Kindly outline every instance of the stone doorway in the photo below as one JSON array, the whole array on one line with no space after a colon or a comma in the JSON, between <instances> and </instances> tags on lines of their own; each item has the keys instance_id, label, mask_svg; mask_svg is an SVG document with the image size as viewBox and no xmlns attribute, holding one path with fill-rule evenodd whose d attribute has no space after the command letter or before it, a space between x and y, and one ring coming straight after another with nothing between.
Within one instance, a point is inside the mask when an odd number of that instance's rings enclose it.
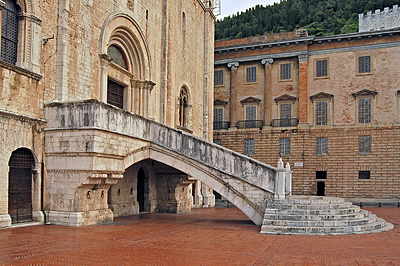
<instances>
[{"instance_id":1,"label":"stone doorway","mask_svg":"<svg viewBox=\"0 0 400 266\"><path fill-rule=\"evenodd\" d=\"M35 161L32 153L29 149L21 148L13 152L9 161L9 188L8 211L14 225L16 223L28 222L33 220L32 215L32 172L35 167Z\"/></svg>"},{"instance_id":2,"label":"stone doorway","mask_svg":"<svg viewBox=\"0 0 400 266\"><path fill-rule=\"evenodd\" d=\"M145 205L146 207L145 200L145 184L146 176L144 171L143 168L140 168L138 172L137 179L137 201L139 205L139 212L143 212L147 211Z\"/></svg>"}]
</instances>

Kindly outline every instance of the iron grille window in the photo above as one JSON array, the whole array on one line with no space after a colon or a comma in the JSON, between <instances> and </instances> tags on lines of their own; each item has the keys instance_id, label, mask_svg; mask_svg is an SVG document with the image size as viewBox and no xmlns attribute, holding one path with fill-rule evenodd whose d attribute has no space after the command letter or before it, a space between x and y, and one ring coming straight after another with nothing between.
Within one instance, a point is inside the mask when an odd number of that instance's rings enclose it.
<instances>
[{"instance_id":1,"label":"iron grille window","mask_svg":"<svg viewBox=\"0 0 400 266\"><path fill-rule=\"evenodd\" d=\"M223 70L216 70L218 71L214 71L214 85L223 85Z\"/></svg>"},{"instance_id":2,"label":"iron grille window","mask_svg":"<svg viewBox=\"0 0 400 266\"><path fill-rule=\"evenodd\" d=\"M290 153L290 138L280 138L279 141L279 151L280 155L289 155Z\"/></svg>"},{"instance_id":3,"label":"iron grille window","mask_svg":"<svg viewBox=\"0 0 400 266\"><path fill-rule=\"evenodd\" d=\"M317 60L316 63L316 77L324 77L328 76L328 60L324 59L326 60Z\"/></svg>"},{"instance_id":4,"label":"iron grille window","mask_svg":"<svg viewBox=\"0 0 400 266\"><path fill-rule=\"evenodd\" d=\"M362 135L364 136L359 136L359 153L370 153L371 151L371 136L369 135Z\"/></svg>"},{"instance_id":5,"label":"iron grille window","mask_svg":"<svg viewBox=\"0 0 400 266\"><path fill-rule=\"evenodd\" d=\"M253 156L255 152L254 150L255 150L254 148L255 144L255 140L253 139L244 139L244 154L249 156Z\"/></svg>"},{"instance_id":6,"label":"iron grille window","mask_svg":"<svg viewBox=\"0 0 400 266\"><path fill-rule=\"evenodd\" d=\"M221 145L221 139L214 139L213 142L214 143L218 145Z\"/></svg>"},{"instance_id":7,"label":"iron grille window","mask_svg":"<svg viewBox=\"0 0 400 266\"><path fill-rule=\"evenodd\" d=\"M292 78L291 73L292 75L291 70L291 64L289 63L285 64L281 64L280 67L280 79L283 80L290 79Z\"/></svg>"},{"instance_id":8,"label":"iron grille window","mask_svg":"<svg viewBox=\"0 0 400 266\"><path fill-rule=\"evenodd\" d=\"M290 119L291 117L291 104L281 104L280 107L280 119Z\"/></svg>"},{"instance_id":9,"label":"iron grille window","mask_svg":"<svg viewBox=\"0 0 400 266\"><path fill-rule=\"evenodd\" d=\"M123 108L123 103L124 87L110 80L108 80L107 97L107 103L108 103L117 107L122 108Z\"/></svg>"},{"instance_id":10,"label":"iron grille window","mask_svg":"<svg viewBox=\"0 0 400 266\"><path fill-rule=\"evenodd\" d=\"M358 72L361 73L370 73L371 71L371 56L361 56L359 57L358 58Z\"/></svg>"},{"instance_id":11,"label":"iron grille window","mask_svg":"<svg viewBox=\"0 0 400 266\"><path fill-rule=\"evenodd\" d=\"M18 21L17 16L18 12L18 8L15 1L9 0L5 0L5 5L2 9L2 17L1 22L2 20L1 43L1 59L11 64L15 64L17 60L17 55L18 33Z\"/></svg>"},{"instance_id":12,"label":"iron grille window","mask_svg":"<svg viewBox=\"0 0 400 266\"><path fill-rule=\"evenodd\" d=\"M214 108L214 122L222 122L223 120L223 108Z\"/></svg>"},{"instance_id":13,"label":"iron grille window","mask_svg":"<svg viewBox=\"0 0 400 266\"><path fill-rule=\"evenodd\" d=\"M317 137L316 140L316 154L327 154L328 152L328 138L326 137Z\"/></svg>"},{"instance_id":14,"label":"iron grille window","mask_svg":"<svg viewBox=\"0 0 400 266\"><path fill-rule=\"evenodd\" d=\"M316 102L316 125L327 125L328 117L328 103L326 102Z\"/></svg>"},{"instance_id":15,"label":"iron grille window","mask_svg":"<svg viewBox=\"0 0 400 266\"><path fill-rule=\"evenodd\" d=\"M370 171L359 171L359 179L370 179Z\"/></svg>"},{"instance_id":16,"label":"iron grille window","mask_svg":"<svg viewBox=\"0 0 400 266\"><path fill-rule=\"evenodd\" d=\"M256 82L256 67L249 67L247 68L246 69L246 82Z\"/></svg>"},{"instance_id":17,"label":"iron grille window","mask_svg":"<svg viewBox=\"0 0 400 266\"><path fill-rule=\"evenodd\" d=\"M371 121L371 99L359 99L358 102L358 119L359 123L370 123Z\"/></svg>"},{"instance_id":18,"label":"iron grille window","mask_svg":"<svg viewBox=\"0 0 400 266\"><path fill-rule=\"evenodd\" d=\"M256 120L256 108L257 110L256 106L246 106L246 120Z\"/></svg>"}]
</instances>

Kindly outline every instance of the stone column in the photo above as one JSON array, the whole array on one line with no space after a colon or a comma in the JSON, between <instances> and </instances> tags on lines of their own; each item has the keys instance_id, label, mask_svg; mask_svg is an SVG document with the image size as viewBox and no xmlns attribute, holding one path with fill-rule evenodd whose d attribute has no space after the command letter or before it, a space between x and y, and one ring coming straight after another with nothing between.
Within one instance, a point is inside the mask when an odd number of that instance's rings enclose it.
<instances>
[{"instance_id":1,"label":"stone column","mask_svg":"<svg viewBox=\"0 0 400 266\"><path fill-rule=\"evenodd\" d=\"M194 202L193 206L196 207L201 207L203 204L203 197L201 192L202 184L199 180L196 180L194 184L195 184L193 190L194 188Z\"/></svg>"},{"instance_id":2,"label":"stone column","mask_svg":"<svg viewBox=\"0 0 400 266\"><path fill-rule=\"evenodd\" d=\"M151 115L151 92L153 88L155 85L156 84L150 81L145 81L145 85L144 88L145 92L144 93L145 107L145 111L143 115L147 118L149 118Z\"/></svg>"},{"instance_id":3,"label":"stone column","mask_svg":"<svg viewBox=\"0 0 400 266\"><path fill-rule=\"evenodd\" d=\"M215 205L215 197L213 193L213 190L209 187L206 184L202 183L202 187L203 203L203 208L214 207Z\"/></svg>"},{"instance_id":4,"label":"stone column","mask_svg":"<svg viewBox=\"0 0 400 266\"><path fill-rule=\"evenodd\" d=\"M283 162L281 158L280 157L276 170L276 174L275 187L274 198L277 199L284 199L285 197L285 170L283 166Z\"/></svg>"},{"instance_id":5,"label":"stone column","mask_svg":"<svg viewBox=\"0 0 400 266\"><path fill-rule=\"evenodd\" d=\"M298 55L299 61L299 123L307 123L308 121L308 54Z\"/></svg>"},{"instance_id":6,"label":"stone column","mask_svg":"<svg viewBox=\"0 0 400 266\"><path fill-rule=\"evenodd\" d=\"M285 173L285 191L286 195L292 196L292 172L290 168L290 164L288 163L286 164Z\"/></svg>"},{"instance_id":7,"label":"stone column","mask_svg":"<svg viewBox=\"0 0 400 266\"><path fill-rule=\"evenodd\" d=\"M228 63L228 69L231 69L230 82L230 90L229 111L229 120L231 124L231 127L233 124L234 126L237 121L236 102L237 104L237 90L236 86L237 82L237 70L239 66L239 62L230 62L232 63Z\"/></svg>"},{"instance_id":8,"label":"stone column","mask_svg":"<svg viewBox=\"0 0 400 266\"><path fill-rule=\"evenodd\" d=\"M108 67L109 65L112 60L112 58L106 54L101 54L100 57L101 66L100 81L100 100L103 102L107 102L107 95L108 77Z\"/></svg>"},{"instance_id":9,"label":"stone column","mask_svg":"<svg viewBox=\"0 0 400 266\"><path fill-rule=\"evenodd\" d=\"M265 66L265 70L264 77L265 75L264 90L264 121L265 125L270 125L272 117L272 65L274 61L272 58L266 58L268 59L264 59L260 62Z\"/></svg>"}]
</instances>

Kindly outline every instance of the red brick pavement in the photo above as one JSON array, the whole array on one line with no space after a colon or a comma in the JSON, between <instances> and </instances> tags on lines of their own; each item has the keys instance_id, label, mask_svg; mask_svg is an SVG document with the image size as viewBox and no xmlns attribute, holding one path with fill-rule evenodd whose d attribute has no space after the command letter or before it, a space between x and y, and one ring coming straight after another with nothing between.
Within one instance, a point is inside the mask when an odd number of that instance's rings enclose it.
<instances>
[{"instance_id":1,"label":"red brick pavement","mask_svg":"<svg viewBox=\"0 0 400 266\"><path fill-rule=\"evenodd\" d=\"M367 208L372 212L394 224L396 229L387 232L375 234L339 236L284 236L259 234L260 227L252 224L245 215L235 208L225 209L195 209L189 214L148 214L116 219L114 224L76 228L52 225L44 226L35 226L0 230L0 265L400 265L400 208Z\"/></svg>"}]
</instances>

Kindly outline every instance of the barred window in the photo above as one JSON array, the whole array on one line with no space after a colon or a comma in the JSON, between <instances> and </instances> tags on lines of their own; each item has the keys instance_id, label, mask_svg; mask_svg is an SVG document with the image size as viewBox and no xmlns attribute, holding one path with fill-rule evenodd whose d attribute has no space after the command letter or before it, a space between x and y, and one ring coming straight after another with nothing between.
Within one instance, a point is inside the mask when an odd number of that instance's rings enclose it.
<instances>
[{"instance_id":1,"label":"barred window","mask_svg":"<svg viewBox=\"0 0 400 266\"><path fill-rule=\"evenodd\" d=\"M358 102L358 122L361 123L371 123L371 99L359 99Z\"/></svg>"},{"instance_id":2,"label":"barred window","mask_svg":"<svg viewBox=\"0 0 400 266\"><path fill-rule=\"evenodd\" d=\"M253 156L255 152L254 150L255 143L254 139L244 139L244 154L249 156Z\"/></svg>"},{"instance_id":3,"label":"barred window","mask_svg":"<svg viewBox=\"0 0 400 266\"><path fill-rule=\"evenodd\" d=\"M371 71L371 56L359 56L358 59L358 73L370 73Z\"/></svg>"},{"instance_id":4,"label":"barred window","mask_svg":"<svg viewBox=\"0 0 400 266\"><path fill-rule=\"evenodd\" d=\"M214 139L213 142L214 143L218 145L221 145L221 139Z\"/></svg>"},{"instance_id":5,"label":"barred window","mask_svg":"<svg viewBox=\"0 0 400 266\"><path fill-rule=\"evenodd\" d=\"M291 117L291 104L281 104L280 107L280 119L290 119Z\"/></svg>"},{"instance_id":6,"label":"barred window","mask_svg":"<svg viewBox=\"0 0 400 266\"><path fill-rule=\"evenodd\" d=\"M246 69L246 82L256 82L256 67L249 67L247 68Z\"/></svg>"},{"instance_id":7,"label":"barred window","mask_svg":"<svg viewBox=\"0 0 400 266\"><path fill-rule=\"evenodd\" d=\"M371 151L371 136L369 135L362 135L364 136L359 136L359 153L370 153Z\"/></svg>"},{"instance_id":8,"label":"barred window","mask_svg":"<svg viewBox=\"0 0 400 266\"><path fill-rule=\"evenodd\" d=\"M223 108L214 108L214 122L219 122L223 121Z\"/></svg>"},{"instance_id":9,"label":"barred window","mask_svg":"<svg viewBox=\"0 0 400 266\"><path fill-rule=\"evenodd\" d=\"M324 77L328 76L328 60L324 59L326 60L317 60L316 63L316 77Z\"/></svg>"},{"instance_id":10,"label":"barred window","mask_svg":"<svg viewBox=\"0 0 400 266\"><path fill-rule=\"evenodd\" d=\"M280 67L280 79L282 80L291 79L292 77L291 68L291 64L289 63L285 64L281 64Z\"/></svg>"},{"instance_id":11,"label":"barred window","mask_svg":"<svg viewBox=\"0 0 400 266\"><path fill-rule=\"evenodd\" d=\"M328 102L316 102L316 115L315 113L316 119L316 125L327 125L328 119Z\"/></svg>"},{"instance_id":12,"label":"barred window","mask_svg":"<svg viewBox=\"0 0 400 266\"><path fill-rule=\"evenodd\" d=\"M256 113L257 107L255 106L246 106L246 120L256 120Z\"/></svg>"},{"instance_id":13,"label":"barred window","mask_svg":"<svg viewBox=\"0 0 400 266\"><path fill-rule=\"evenodd\" d=\"M326 137L317 137L316 140L316 154L328 154L328 138Z\"/></svg>"},{"instance_id":14,"label":"barred window","mask_svg":"<svg viewBox=\"0 0 400 266\"><path fill-rule=\"evenodd\" d=\"M16 1L10 0L5 0L5 5L2 9L2 17L1 22L2 20L1 37L1 59L11 64L15 64L17 60L17 55L18 33L18 21L17 17L18 11L18 7L15 2Z\"/></svg>"},{"instance_id":15,"label":"barred window","mask_svg":"<svg viewBox=\"0 0 400 266\"><path fill-rule=\"evenodd\" d=\"M359 171L359 179L370 179L370 171Z\"/></svg>"},{"instance_id":16,"label":"barred window","mask_svg":"<svg viewBox=\"0 0 400 266\"><path fill-rule=\"evenodd\" d=\"M224 81L223 83L223 70L217 70L215 71L214 72L214 85L223 85Z\"/></svg>"},{"instance_id":17,"label":"barred window","mask_svg":"<svg viewBox=\"0 0 400 266\"><path fill-rule=\"evenodd\" d=\"M289 155L290 153L290 138L280 138L279 141L279 151L280 155Z\"/></svg>"}]
</instances>

